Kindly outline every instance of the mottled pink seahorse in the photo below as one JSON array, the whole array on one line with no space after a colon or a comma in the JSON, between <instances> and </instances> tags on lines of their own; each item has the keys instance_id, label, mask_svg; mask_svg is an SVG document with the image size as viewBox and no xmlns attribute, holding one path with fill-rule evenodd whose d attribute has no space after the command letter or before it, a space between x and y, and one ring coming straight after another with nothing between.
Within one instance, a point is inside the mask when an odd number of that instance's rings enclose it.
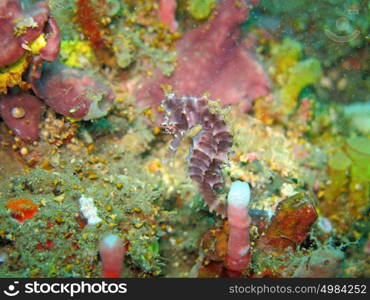
<instances>
[{"instance_id":1,"label":"mottled pink seahorse","mask_svg":"<svg viewBox=\"0 0 370 300\"><path fill-rule=\"evenodd\" d=\"M193 181L197 182L202 196L210 211L214 211L225 218L227 211L226 205L220 202L215 193L215 189L219 189L223 186L220 165L228 159L227 155L232 144L232 138L228 131L227 125L220 115L211 112L207 104L208 100L204 97L200 98L192 97L188 97L176 98L174 94L170 94L163 100L162 105L166 113L162 125L165 130L173 135L173 139L170 145L170 151L175 153L184 135L195 126L200 125L202 128L198 134L193 138L193 144L190 150L189 161L189 175Z\"/></svg>"}]
</instances>

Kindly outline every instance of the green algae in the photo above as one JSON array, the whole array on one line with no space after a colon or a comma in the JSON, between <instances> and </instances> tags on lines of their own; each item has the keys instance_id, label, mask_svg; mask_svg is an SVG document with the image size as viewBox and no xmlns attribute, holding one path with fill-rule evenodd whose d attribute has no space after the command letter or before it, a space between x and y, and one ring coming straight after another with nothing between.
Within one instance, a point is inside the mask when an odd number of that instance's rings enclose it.
<instances>
[{"instance_id":1,"label":"green algae","mask_svg":"<svg viewBox=\"0 0 370 300\"><path fill-rule=\"evenodd\" d=\"M318 82L322 74L322 71L320 63L317 59L311 58L307 59L299 62L293 66L288 70L288 81L283 87L280 92L281 94L280 96L282 100L283 109L284 113L289 113L293 110L296 105L297 98L302 89L307 86Z\"/></svg>"},{"instance_id":2,"label":"green algae","mask_svg":"<svg viewBox=\"0 0 370 300\"><path fill-rule=\"evenodd\" d=\"M370 139L363 137L358 137L354 138L347 139L346 144L346 149L349 156L353 161L354 167L356 168L354 172L361 178L368 181L370 180Z\"/></svg>"},{"instance_id":3,"label":"green algae","mask_svg":"<svg viewBox=\"0 0 370 300\"><path fill-rule=\"evenodd\" d=\"M188 11L192 17L196 19L197 20L203 20L209 17L212 11L215 6L216 1L214 0L188 0L187 3L188 7Z\"/></svg>"},{"instance_id":4,"label":"green algae","mask_svg":"<svg viewBox=\"0 0 370 300\"><path fill-rule=\"evenodd\" d=\"M157 232L162 231L156 227L156 218L160 218L155 204L163 191L160 185L144 183L149 181L140 176L136 170L136 177L120 175L105 187L83 180L77 180L71 172L59 173L50 173L40 169L36 169L27 174L10 181L2 190L0 216L4 241L11 244L13 249L4 271L15 276L28 277L95 277L100 276L100 268L97 254L98 250L99 239L108 232L114 232L130 242L130 246L127 252L129 265L136 265L145 272L158 274L162 268L160 254L152 245L158 242ZM19 223L12 218L4 206L6 199L15 199L17 198L29 198L39 205L39 210L33 218L25 221L19 230ZM82 225L78 200L83 195L93 198L99 215L104 221L96 225ZM152 226L142 219L151 220ZM51 241L53 246L47 246Z\"/></svg>"}]
</instances>

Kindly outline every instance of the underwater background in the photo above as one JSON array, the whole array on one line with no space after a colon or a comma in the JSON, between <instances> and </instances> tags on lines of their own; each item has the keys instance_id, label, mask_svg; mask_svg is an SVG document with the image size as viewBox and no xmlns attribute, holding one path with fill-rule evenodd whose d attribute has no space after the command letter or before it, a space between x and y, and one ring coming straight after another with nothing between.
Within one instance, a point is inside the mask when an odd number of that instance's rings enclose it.
<instances>
[{"instance_id":1,"label":"underwater background","mask_svg":"<svg viewBox=\"0 0 370 300\"><path fill-rule=\"evenodd\" d=\"M0 0L0 277L370 277L370 271L370 151L369 2L362 0L145 0Z\"/></svg>"}]
</instances>

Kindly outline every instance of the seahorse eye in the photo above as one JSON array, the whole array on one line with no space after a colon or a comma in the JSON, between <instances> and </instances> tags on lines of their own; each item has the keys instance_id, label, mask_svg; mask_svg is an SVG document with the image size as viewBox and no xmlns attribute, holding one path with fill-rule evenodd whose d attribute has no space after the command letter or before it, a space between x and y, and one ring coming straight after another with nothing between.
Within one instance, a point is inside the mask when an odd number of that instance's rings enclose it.
<instances>
[{"instance_id":1,"label":"seahorse eye","mask_svg":"<svg viewBox=\"0 0 370 300\"><path fill-rule=\"evenodd\" d=\"M176 131L176 125L173 123L164 123L162 124L162 128L163 128L165 133L173 135Z\"/></svg>"}]
</instances>

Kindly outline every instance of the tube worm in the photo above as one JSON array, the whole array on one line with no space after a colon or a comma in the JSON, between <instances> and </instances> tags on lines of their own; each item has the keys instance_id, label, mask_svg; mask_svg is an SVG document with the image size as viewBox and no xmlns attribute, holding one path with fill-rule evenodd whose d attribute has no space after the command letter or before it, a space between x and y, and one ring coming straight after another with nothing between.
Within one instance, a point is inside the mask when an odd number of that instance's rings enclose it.
<instances>
[{"instance_id":1,"label":"tube worm","mask_svg":"<svg viewBox=\"0 0 370 300\"><path fill-rule=\"evenodd\" d=\"M249 228L251 221L248 211L248 208L250 200L250 188L248 183L240 181L236 181L231 186L228 196L228 212L229 234L228 247L226 261L226 265L227 269L241 273L249 265L251 260Z\"/></svg>"},{"instance_id":2,"label":"tube worm","mask_svg":"<svg viewBox=\"0 0 370 300\"><path fill-rule=\"evenodd\" d=\"M121 276L121 272L124 258L125 251L124 248L124 244L121 238L114 234L110 234L105 236L100 243L99 251L102 261L103 266L102 275L103 278L118 278Z\"/></svg>"}]
</instances>

